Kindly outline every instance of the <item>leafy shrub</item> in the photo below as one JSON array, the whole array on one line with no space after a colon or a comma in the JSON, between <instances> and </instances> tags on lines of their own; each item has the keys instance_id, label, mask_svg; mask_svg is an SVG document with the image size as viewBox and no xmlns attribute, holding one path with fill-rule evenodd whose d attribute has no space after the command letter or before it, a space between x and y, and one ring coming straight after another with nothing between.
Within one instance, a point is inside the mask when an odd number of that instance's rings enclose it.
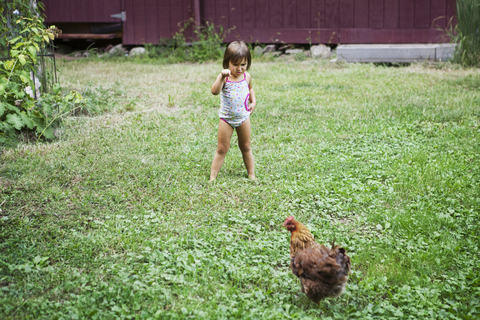
<instances>
[{"instance_id":1,"label":"leafy shrub","mask_svg":"<svg viewBox=\"0 0 480 320\"><path fill-rule=\"evenodd\" d=\"M456 6L457 8L457 19L458 21L454 31L451 34L453 41L459 44L454 59L455 61L468 66L480 66L480 2L477 0L457 0Z\"/></svg>"},{"instance_id":2,"label":"leafy shrub","mask_svg":"<svg viewBox=\"0 0 480 320\"><path fill-rule=\"evenodd\" d=\"M206 22L206 26L192 26L195 42L186 42L187 37L186 34L189 29L195 22L191 19L170 39L160 39L158 47L148 43L146 46L149 58L160 58L172 63L179 62L204 62L218 59L222 56L223 52L222 48L226 33L221 25L216 27L212 22Z\"/></svg>"},{"instance_id":3,"label":"leafy shrub","mask_svg":"<svg viewBox=\"0 0 480 320\"><path fill-rule=\"evenodd\" d=\"M57 85L52 85L49 92L43 92L42 96L36 100L34 93L37 86L33 75L38 74L37 70L39 61L38 56L60 31L54 26L47 28L43 25L43 19L32 14L32 8L25 4L30 1L17 0L10 3L5 7L0 7L1 19L0 43L6 46L9 57L0 62L0 144L5 145L15 144L16 136L20 130L33 130L38 138L53 139L53 127L60 121L61 117L80 105L83 99L77 92L71 92L63 95L61 88ZM24 8L24 11L11 10L15 8ZM32 94L28 94L28 87L31 87ZM50 75L43 73L46 77ZM11 11L4 11L4 8Z\"/></svg>"}]
</instances>

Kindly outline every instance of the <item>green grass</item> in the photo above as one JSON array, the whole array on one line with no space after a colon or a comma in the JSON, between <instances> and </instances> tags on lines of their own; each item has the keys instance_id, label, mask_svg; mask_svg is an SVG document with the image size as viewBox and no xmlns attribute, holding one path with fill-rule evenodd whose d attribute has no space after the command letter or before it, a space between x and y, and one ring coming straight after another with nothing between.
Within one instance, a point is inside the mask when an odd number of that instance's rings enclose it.
<instances>
[{"instance_id":1,"label":"green grass","mask_svg":"<svg viewBox=\"0 0 480 320\"><path fill-rule=\"evenodd\" d=\"M216 183L207 182L216 145L219 98L210 94L209 89L221 67L220 63L165 65L93 60L63 63L61 81L68 89L102 88L97 102L123 105L122 99L108 100L108 92L122 95L126 101L135 101L134 112L119 106L115 112L91 118L74 116L66 121L60 140L49 144L23 145L3 152L0 159L1 214L0 223L0 316L6 319L117 319L122 318L203 319L290 319L477 319L480 315L479 237L480 179L480 71L443 64L438 68L422 65L394 68L364 64L333 64L322 61L254 62L251 70L258 101L252 120L252 140L258 182L249 182L235 137ZM289 214L306 224L321 244L335 240L346 248L352 259L353 271L344 296L314 305L299 291L299 282L289 271L289 234L280 226Z\"/></svg>"}]
</instances>

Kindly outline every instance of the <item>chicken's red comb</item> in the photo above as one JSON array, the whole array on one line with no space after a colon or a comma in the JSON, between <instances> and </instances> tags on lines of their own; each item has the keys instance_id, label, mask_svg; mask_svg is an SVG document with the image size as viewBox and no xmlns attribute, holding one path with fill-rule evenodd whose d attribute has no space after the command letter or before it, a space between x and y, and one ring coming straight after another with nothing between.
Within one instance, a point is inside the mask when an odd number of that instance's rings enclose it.
<instances>
[{"instance_id":1,"label":"chicken's red comb","mask_svg":"<svg viewBox=\"0 0 480 320\"><path fill-rule=\"evenodd\" d=\"M285 223L289 222L295 219L294 218L293 216L290 216L286 218Z\"/></svg>"}]
</instances>

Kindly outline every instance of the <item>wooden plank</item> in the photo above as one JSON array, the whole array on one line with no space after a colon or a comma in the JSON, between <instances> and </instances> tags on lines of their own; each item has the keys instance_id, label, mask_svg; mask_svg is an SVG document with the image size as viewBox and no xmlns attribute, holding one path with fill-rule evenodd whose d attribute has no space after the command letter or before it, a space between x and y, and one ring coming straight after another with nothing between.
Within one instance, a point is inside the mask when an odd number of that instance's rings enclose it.
<instances>
[{"instance_id":1,"label":"wooden plank","mask_svg":"<svg viewBox=\"0 0 480 320\"><path fill-rule=\"evenodd\" d=\"M384 28L389 29L395 29L399 27L399 0L385 0L384 5L385 5L384 12Z\"/></svg>"},{"instance_id":2,"label":"wooden plank","mask_svg":"<svg viewBox=\"0 0 480 320\"><path fill-rule=\"evenodd\" d=\"M339 4L338 0L325 0L325 28L331 28L335 29L339 27Z\"/></svg>"},{"instance_id":3,"label":"wooden plank","mask_svg":"<svg viewBox=\"0 0 480 320\"><path fill-rule=\"evenodd\" d=\"M82 20L82 14L81 10L82 4L81 2L70 2L71 21L72 22L81 22Z\"/></svg>"},{"instance_id":4,"label":"wooden plank","mask_svg":"<svg viewBox=\"0 0 480 320\"><path fill-rule=\"evenodd\" d=\"M446 1L448 0L432 0L431 3L430 14L433 26L433 28L445 28L448 22L446 14Z\"/></svg>"},{"instance_id":5,"label":"wooden plank","mask_svg":"<svg viewBox=\"0 0 480 320\"><path fill-rule=\"evenodd\" d=\"M46 16L46 21L51 22L49 23L56 22L60 22L69 21L66 17L71 15L70 9L70 5L67 12L67 8L62 8L56 4L54 0L45 0L47 1L43 1L44 7L44 13Z\"/></svg>"},{"instance_id":6,"label":"wooden plank","mask_svg":"<svg viewBox=\"0 0 480 320\"><path fill-rule=\"evenodd\" d=\"M339 7L339 27L342 28L353 28L354 26L354 0L340 0Z\"/></svg>"},{"instance_id":7,"label":"wooden plank","mask_svg":"<svg viewBox=\"0 0 480 320\"><path fill-rule=\"evenodd\" d=\"M153 43L158 44L160 36L158 25L158 20L159 18L158 13L158 9L157 5L158 1L154 0L145 0L145 25L148 32L145 39L146 43Z\"/></svg>"},{"instance_id":8,"label":"wooden plank","mask_svg":"<svg viewBox=\"0 0 480 320\"><path fill-rule=\"evenodd\" d=\"M283 27L286 28L296 28L297 26L297 18L296 5L296 1L294 0L284 0L283 3ZM298 0L301 1L303 0Z\"/></svg>"},{"instance_id":9,"label":"wooden plank","mask_svg":"<svg viewBox=\"0 0 480 320\"><path fill-rule=\"evenodd\" d=\"M170 0L170 12L171 20L170 18L171 33L173 34L177 32L182 28L184 27L185 22L183 16L184 18L183 11L183 2L185 1L177 0Z\"/></svg>"},{"instance_id":10,"label":"wooden plank","mask_svg":"<svg viewBox=\"0 0 480 320\"><path fill-rule=\"evenodd\" d=\"M80 22L84 21L83 18L83 12L82 8L84 5L83 1L79 1L77 2L71 2L72 21L73 22Z\"/></svg>"},{"instance_id":11,"label":"wooden plank","mask_svg":"<svg viewBox=\"0 0 480 320\"><path fill-rule=\"evenodd\" d=\"M62 34L58 36L58 38L63 39L93 39L91 40L98 39L110 39L121 38L123 34L119 33L100 34L84 33L77 33L73 34Z\"/></svg>"},{"instance_id":12,"label":"wooden plank","mask_svg":"<svg viewBox=\"0 0 480 320\"><path fill-rule=\"evenodd\" d=\"M216 24L221 25L223 26L225 30L229 28L230 28L229 17L229 0L215 0L216 4L216 17L215 15Z\"/></svg>"},{"instance_id":13,"label":"wooden plank","mask_svg":"<svg viewBox=\"0 0 480 320\"><path fill-rule=\"evenodd\" d=\"M158 24L158 40L163 39L170 38L172 37L171 18L171 13L170 15L171 10L170 1L159 1L157 6Z\"/></svg>"},{"instance_id":14,"label":"wooden plank","mask_svg":"<svg viewBox=\"0 0 480 320\"><path fill-rule=\"evenodd\" d=\"M111 15L116 14L120 14L122 11L122 0L112 0L108 1L105 1L105 18L108 19L104 21L117 22L121 21L122 20L116 18L112 18Z\"/></svg>"},{"instance_id":15,"label":"wooden plank","mask_svg":"<svg viewBox=\"0 0 480 320\"><path fill-rule=\"evenodd\" d=\"M451 0L447 0L446 5L446 11L447 19L448 23L455 25L457 24L456 13L456 5L455 1Z\"/></svg>"},{"instance_id":16,"label":"wooden plank","mask_svg":"<svg viewBox=\"0 0 480 320\"><path fill-rule=\"evenodd\" d=\"M102 20L108 22L109 22L120 21L115 19L110 17L112 14L120 13L120 11L117 11L117 5L115 5L121 1L119 0L110 0L106 1L98 1L94 2L102 9L102 14L97 17L96 19Z\"/></svg>"},{"instance_id":17,"label":"wooden plank","mask_svg":"<svg viewBox=\"0 0 480 320\"><path fill-rule=\"evenodd\" d=\"M256 9L256 4L255 2L259 0L244 0L246 1L242 1L242 28L250 28L255 27L256 17L255 19Z\"/></svg>"},{"instance_id":18,"label":"wooden plank","mask_svg":"<svg viewBox=\"0 0 480 320\"><path fill-rule=\"evenodd\" d=\"M296 20L297 22L296 27L299 28L309 28L311 25L311 10L312 0L304 0L306 1L298 0L300 1L296 1Z\"/></svg>"},{"instance_id":19,"label":"wooden plank","mask_svg":"<svg viewBox=\"0 0 480 320\"><path fill-rule=\"evenodd\" d=\"M45 21L48 22L53 20L49 20L49 17L47 16L51 15L52 9L51 11L50 0L43 0L42 2L43 6L43 10L41 12L45 17Z\"/></svg>"},{"instance_id":20,"label":"wooden plank","mask_svg":"<svg viewBox=\"0 0 480 320\"><path fill-rule=\"evenodd\" d=\"M216 26L217 22L216 17L217 17L216 12L216 1L214 0L210 0L212 1L200 1L201 11L201 19L202 21L206 21L213 22Z\"/></svg>"},{"instance_id":21,"label":"wooden plank","mask_svg":"<svg viewBox=\"0 0 480 320\"><path fill-rule=\"evenodd\" d=\"M146 25L145 21L146 11L146 0L136 0L135 2L135 6L133 14L134 15L135 23L135 44L143 44L147 42L146 33Z\"/></svg>"},{"instance_id":22,"label":"wooden plank","mask_svg":"<svg viewBox=\"0 0 480 320\"><path fill-rule=\"evenodd\" d=\"M102 7L103 11L103 15L102 15L101 19L105 19L104 21L110 22L121 21L111 17L111 15L121 13L120 6L120 4L121 0L110 0L108 1L102 1L104 2Z\"/></svg>"},{"instance_id":23,"label":"wooden plank","mask_svg":"<svg viewBox=\"0 0 480 320\"><path fill-rule=\"evenodd\" d=\"M311 0L311 25L309 30L308 41L314 44L320 44L318 43L326 44L328 43L335 44L339 42L338 33L338 27L331 27L331 25L338 25L338 2L335 0L331 1L325 0ZM336 16L332 20L331 16L335 12L337 12ZM305 43L303 40L297 43ZM298 31L303 32L303 29ZM289 34L294 32L289 31Z\"/></svg>"},{"instance_id":24,"label":"wooden plank","mask_svg":"<svg viewBox=\"0 0 480 320\"><path fill-rule=\"evenodd\" d=\"M121 13L122 9L122 0L94 1L96 0L65 1L54 0L43 1L45 8L46 22L86 23L90 22L93 23L97 23L119 22L119 20L110 17L112 14Z\"/></svg>"},{"instance_id":25,"label":"wooden plank","mask_svg":"<svg viewBox=\"0 0 480 320\"><path fill-rule=\"evenodd\" d=\"M194 35L193 30L194 26L192 22L193 17L194 13L194 0L181 0L184 2L183 5L183 12L182 10L183 16L183 21L187 21L189 24L185 31L185 35L186 39L191 39L186 41L194 41L193 37Z\"/></svg>"},{"instance_id":26,"label":"wooden plank","mask_svg":"<svg viewBox=\"0 0 480 320\"><path fill-rule=\"evenodd\" d=\"M196 27L201 25L201 17L200 4L200 0L194 0L194 17Z\"/></svg>"},{"instance_id":27,"label":"wooden plank","mask_svg":"<svg viewBox=\"0 0 480 320\"><path fill-rule=\"evenodd\" d=\"M420 29L426 29L430 28L431 24L430 15L430 1L422 0L415 0L415 20L414 24L415 28Z\"/></svg>"},{"instance_id":28,"label":"wooden plank","mask_svg":"<svg viewBox=\"0 0 480 320\"><path fill-rule=\"evenodd\" d=\"M86 22L90 22L91 12L90 7L91 9L92 4L92 0L83 0L79 3L81 3L81 20L79 21Z\"/></svg>"},{"instance_id":29,"label":"wooden plank","mask_svg":"<svg viewBox=\"0 0 480 320\"><path fill-rule=\"evenodd\" d=\"M237 29L241 29L242 27L242 0L229 0L228 8L229 10L229 18L228 16L229 22L229 27Z\"/></svg>"},{"instance_id":30,"label":"wooden plank","mask_svg":"<svg viewBox=\"0 0 480 320\"><path fill-rule=\"evenodd\" d=\"M309 35L310 39L309 41L314 44L327 43L333 40L328 38L332 35L332 31L328 29L325 29L325 0L311 0L311 22L310 26L311 30ZM334 38L335 44L339 38L335 33Z\"/></svg>"},{"instance_id":31,"label":"wooden plank","mask_svg":"<svg viewBox=\"0 0 480 320\"><path fill-rule=\"evenodd\" d=\"M195 0L187 0L187 10L184 10L185 18L186 19L191 19L193 20L195 12Z\"/></svg>"},{"instance_id":32,"label":"wooden plank","mask_svg":"<svg viewBox=\"0 0 480 320\"><path fill-rule=\"evenodd\" d=\"M354 28L369 28L369 0L355 0L354 5Z\"/></svg>"},{"instance_id":33,"label":"wooden plank","mask_svg":"<svg viewBox=\"0 0 480 320\"><path fill-rule=\"evenodd\" d=\"M269 0L256 0L255 5L255 16L256 14L255 24L256 28L261 28L265 29L269 27L269 19L270 15L269 10ZM248 26L244 27L248 29Z\"/></svg>"},{"instance_id":34,"label":"wooden plank","mask_svg":"<svg viewBox=\"0 0 480 320\"><path fill-rule=\"evenodd\" d=\"M349 29L341 33L341 43L356 43L368 41L372 44L376 41L396 43L442 41L437 30L433 33L414 32L431 29L434 19L437 27L444 28L449 18L456 13L454 0L235 0L200 0L201 12L205 19L212 19L217 24L221 24L226 28L236 25L237 29L236 34L247 39L265 39L266 43L278 40L286 42L301 43L338 42L338 29ZM124 44L142 44L146 41L156 43L161 36L171 37L172 33L179 30L178 24L187 21L192 15L194 8L194 0L106 0L102 1L90 0L65 1L59 4L60 0L44 0L47 22L62 23L119 22L109 15L122 12L122 2L127 15L127 20L124 25ZM363 29L375 28L368 32ZM357 28L363 30L352 33ZM395 33L395 29L404 33Z\"/></svg>"},{"instance_id":35,"label":"wooden plank","mask_svg":"<svg viewBox=\"0 0 480 320\"><path fill-rule=\"evenodd\" d=\"M276 28L281 29L284 27L283 20L283 1L281 0L269 0L269 28Z\"/></svg>"},{"instance_id":36,"label":"wooden plank","mask_svg":"<svg viewBox=\"0 0 480 320\"><path fill-rule=\"evenodd\" d=\"M130 45L134 44L134 33L135 23L133 14L132 14L134 9L132 8L134 7L133 2L135 0L125 0L126 21L124 23L124 31L122 43L125 45Z\"/></svg>"},{"instance_id":37,"label":"wooden plank","mask_svg":"<svg viewBox=\"0 0 480 320\"><path fill-rule=\"evenodd\" d=\"M89 1L85 3L87 4L83 9L87 11L84 11L85 15L84 17L85 21L90 22L95 22L99 14L101 14L99 11L99 6L103 3L101 3L97 1L86 0L82 0L85 1Z\"/></svg>"},{"instance_id":38,"label":"wooden plank","mask_svg":"<svg viewBox=\"0 0 480 320\"><path fill-rule=\"evenodd\" d=\"M369 24L370 28L377 29L382 29L384 26L384 0L370 0L369 7L370 14L369 15Z\"/></svg>"},{"instance_id":39,"label":"wooden plank","mask_svg":"<svg viewBox=\"0 0 480 320\"><path fill-rule=\"evenodd\" d=\"M57 6L59 10L60 14L60 17L61 21L65 21L66 22L72 21L74 16L74 12L72 12L72 6L71 2L68 1L64 6Z\"/></svg>"},{"instance_id":40,"label":"wooden plank","mask_svg":"<svg viewBox=\"0 0 480 320\"><path fill-rule=\"evenodd\" d=\"M95 1L91 3L91 12L90 17L89 17L91 22L100 21L102 20L100 19L106 15L104 6L106 1ZM109 18L107 21L110 20Z\"/></svg>"},{"instance_id":41,"label":"wooden plank","mask_svg":"<svg viewBox=\"0 0 480 320\"><path fill-rule=\"evenodd\" d=\"M414 18L415 14L414 9L414 0L402 0L399 4L399 28L402 29L410 29L414 28Z\"/></svg>"},{"instance_id":42,"label":"wooden plank","mask_svg":"<svg viewBox=\"0 0 480 320\"><path fill-rule=\"evenodd\" d=\"M229 42L239 38L245 40L254 39L253 43L257 41L260 43L297 43L308 44L310 35L317 31L320 31L320 43L337 43L337 39L338 29L279 29L274 28L266 29L256 28L254 29L243 29L238 32L230 33L224 41Z\"/></svg>"},{"instance_id":43,"label":"wooden plank","mask_svg":"<svg viewBox=\"0 0 480 320\"><path fill-rule=\"evenodd\" d=\"M310 27L313 28L319 29L321 28L325 28L325 0L311 0L311 23Z\"/></svg>"}]
</instances>

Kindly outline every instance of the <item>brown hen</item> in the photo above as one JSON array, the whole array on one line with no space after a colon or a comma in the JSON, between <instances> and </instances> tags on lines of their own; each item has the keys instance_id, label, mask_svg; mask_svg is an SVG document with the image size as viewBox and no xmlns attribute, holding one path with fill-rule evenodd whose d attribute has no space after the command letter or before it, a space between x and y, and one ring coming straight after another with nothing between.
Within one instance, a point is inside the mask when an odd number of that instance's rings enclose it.
<instances>
[{"instance_id":1,"label":"brown hen","mask_svg":"<svg viewBox=\"0 0 480 320\"><path fill-rule=\"evenodd\" d=\"M333 241L331 249L317 243L312 235L305 225L295 220L293 216L289 216L285 221L283 225L291 234L290 246L291 266L292 272L300 279L302 292L313 302L318 303L323 299L329 297L336 297L342 294L345 289L351 267L351 263L350 259L346 254L345 249L339 246L335 246Z\"/></svg>"}]
</instances>

